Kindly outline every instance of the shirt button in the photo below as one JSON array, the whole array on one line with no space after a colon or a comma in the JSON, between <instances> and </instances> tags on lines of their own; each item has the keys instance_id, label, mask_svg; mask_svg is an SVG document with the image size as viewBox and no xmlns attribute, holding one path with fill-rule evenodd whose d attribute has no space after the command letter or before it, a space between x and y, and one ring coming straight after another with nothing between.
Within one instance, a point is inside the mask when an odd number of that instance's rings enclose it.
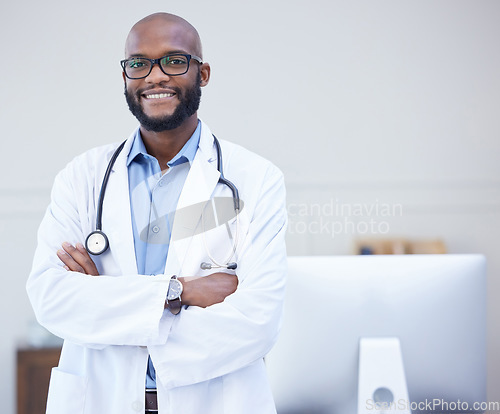
<instances>
[{"instance_id":1,"label":"shirt button","mask_svg":"<svg viewBox=\"0 0 500 414\"><path fill-rule=\"evenodd\" d=\"M152 229L152 230L154 233L158 233L160 230L160 229L156 224Z\"/></svg>"},{"instance_id":2,"label":"shirt button","mask_svg":"<svg viewBox=\"0 0 500 414\"><path fill-rule=\"evenodd\" d=\"M144 407L142 402L140 401L134 401L132 404L132 408L133 410L138 412L144 410Z\"/></svg>"},{"instance_id":3,"label":"shirt button","mask_svg":"<svg viewBox=\"0 0 500 414\"><path fill-rule=\"evenodd\" d=\"M164 183L163 180L160 180L158 184L161 188L162 187Z\"/></svg>"}]
</instances>

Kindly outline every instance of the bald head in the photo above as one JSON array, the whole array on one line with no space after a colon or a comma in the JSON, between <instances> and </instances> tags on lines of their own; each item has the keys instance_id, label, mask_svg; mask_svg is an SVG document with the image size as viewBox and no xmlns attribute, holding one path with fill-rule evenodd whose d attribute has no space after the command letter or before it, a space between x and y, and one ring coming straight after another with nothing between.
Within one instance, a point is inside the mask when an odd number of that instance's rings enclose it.
<instances>
[{"instance_id":1,"label":"bald head","mask_svg":"<svg viewBox=\"0 0 500 414\"><path fill-rule=\"evenodd\" d=\"M144 49L150 46L157 46L168 43L172 50L165 50L165 54L173 52L183 52L203 58L201 41L197 30L188 22L184 19L178 16L168 13L160 12L149 15L140 20L133 26L128 35L125 46L125 55L127 58L133 55L146 55ZM156 58L161 56L153 56ZM173 49L180 48L177 50Z\"/></svg>"}]
</instances>

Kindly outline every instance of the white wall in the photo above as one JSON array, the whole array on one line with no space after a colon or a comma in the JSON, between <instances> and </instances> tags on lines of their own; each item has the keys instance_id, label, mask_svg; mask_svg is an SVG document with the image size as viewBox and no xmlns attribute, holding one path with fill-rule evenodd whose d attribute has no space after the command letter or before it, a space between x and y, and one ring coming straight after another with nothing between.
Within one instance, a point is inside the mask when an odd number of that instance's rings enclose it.
<instances>
[{"instance_id":1,"label":"white wall","mask_svg":"<svg viewBox=\"0 0 500 414\"><path fill-rule=\"evenodd\" d=\"M205 59L212 64L212 82L205 90L200 114L218 136L240 143L274 161L286 173L290 210L289 254L350 254L353 238L364 234L363 223L375 222L375 236L442 237L453 253L478 252L486 254L489 261L489 400L500 401L500 330L498 322L500 307L495 300L499 285L500 258L496 253L500 220L500 125L497 119L500 107L500 24L500 3L495 0L363 0L297 1L259 0L241 5L227 0L179 2L90 1L77 3L58 0L39 2L30 0L0 4L2 50L0 115L3 129L0 195L1 250L4 286L0 293L0 319L4 334L0 347L0 399L3 413L15 413L15 346L27 336L27 327L33 316L24 289L36 241L36 229L48 201L53 177L72 157L90 147L125 138L136 124L126 107L119 64L127 31L134 22L153 11L167 10L184 16L198 28L204 42ZM360 204L367 208L363 217L331 216L327 206ZM388 216L375 209L384 205L396 207L401 214ZM315 205L324 207L319 214L297 210Z\"/></svg>"}]
</instances>

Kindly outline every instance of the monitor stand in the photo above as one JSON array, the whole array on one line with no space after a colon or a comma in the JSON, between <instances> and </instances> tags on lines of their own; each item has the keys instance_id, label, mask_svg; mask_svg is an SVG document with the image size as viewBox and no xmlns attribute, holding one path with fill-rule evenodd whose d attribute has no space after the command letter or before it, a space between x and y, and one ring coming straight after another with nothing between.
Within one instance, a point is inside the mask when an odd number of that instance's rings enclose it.
<instances>
[{"instance_id":1,"label":"monitor stand","mask_svg":"<svg viewBox=\"0 0 500 414\"><path fill-rule=\"evenodd\" d=\"M358 387L358 414L382 414L386 413L397 414L411 414L410 405L399 338L361 338L360 343Z\"/></svg>"}]
</instances>

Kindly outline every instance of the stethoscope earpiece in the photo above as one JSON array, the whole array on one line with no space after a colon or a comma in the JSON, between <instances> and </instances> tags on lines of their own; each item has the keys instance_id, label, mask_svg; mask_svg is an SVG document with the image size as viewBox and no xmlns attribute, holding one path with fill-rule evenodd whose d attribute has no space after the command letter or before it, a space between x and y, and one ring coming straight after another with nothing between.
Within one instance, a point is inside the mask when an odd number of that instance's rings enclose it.
<instances>
[{"instance_id":1,"label":"stethoscope earpiece","mask_svg":"<svg viewBox=\"0 0 500 414\"><path fill-rule=\"evenodd\" d=\"M99 255L103 253L107 250L109 246L109 242L107 236L101 230L96 230L89 234L85 242L86 250L90 253L94 255Z\"/></svg>"},{"instance_id":2,"label":"stethoscope earpiece","mask_svg":"<svg viewBox=\"0 0 500 414\"><path fill-rule=\"evenodd\" d=\"M235 270L237 267L237 263L233 262L230 262L225 265L219 265L221 266L211 264L206 262L202 262L199 267L203 270L209 270L213 268L226 268L230 270Z\"/></svg>"}]
</instances>

